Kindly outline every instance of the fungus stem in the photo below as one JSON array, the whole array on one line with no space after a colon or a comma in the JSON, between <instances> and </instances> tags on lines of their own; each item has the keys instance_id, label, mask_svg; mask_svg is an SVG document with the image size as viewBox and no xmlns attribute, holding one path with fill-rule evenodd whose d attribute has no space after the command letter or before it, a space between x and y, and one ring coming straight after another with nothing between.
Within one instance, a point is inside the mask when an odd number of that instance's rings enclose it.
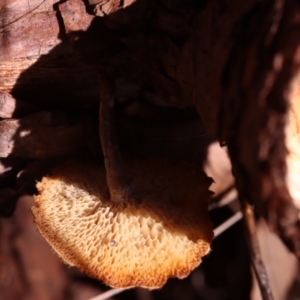
<instances>
[{"instance_id":1,"label":"fungus stem","mask_svg":"<svg viewBox=\"0 0 300 300\"><path fill-rule=\"evenodd\" d=\"M119 146L117 140L114 121L114 106L113 85L112 81L107 77L101 77L100 84L100 98L99 121L99 132L102 150L103 151L106 174L107 185L109 190L111 201L118 203L127 201L131 195L131 188L125 176Z\"/></svg>"}]
</instances>

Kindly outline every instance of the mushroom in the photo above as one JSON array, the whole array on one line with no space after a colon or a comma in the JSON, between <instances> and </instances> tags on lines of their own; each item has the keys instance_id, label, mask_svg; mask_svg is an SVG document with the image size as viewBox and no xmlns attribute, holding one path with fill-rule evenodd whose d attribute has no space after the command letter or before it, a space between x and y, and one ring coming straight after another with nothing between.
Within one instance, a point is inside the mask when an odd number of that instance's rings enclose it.
<instances>
[{"instance_id":1,"label":"mushroom","mask_svg":"<svg viewBox=\"0 0 300 300\"><path fill-rule=\"evenodd\" d=\"M70 161L57 167L51 176L46 176L37 186L39 193L35 198L36 205L32 210L39 231L65 262L72 266L76 266L91 277L102 280L109 286L120 288L126 288L139 286L151 289L160 288L171 277L185 278L196 267L200 264L202 257L210 251L210 244L213 234L212 227L207 210L211 192L207 190L212 180L188 163L173 163L159 159L150 159L144 160L127 157L122 162L115 136L113 118L113 99L110 87L106 85L102 89L100 111L100 136L104 157L104 167L82 161Z\"/></svg>"}]
</instances>

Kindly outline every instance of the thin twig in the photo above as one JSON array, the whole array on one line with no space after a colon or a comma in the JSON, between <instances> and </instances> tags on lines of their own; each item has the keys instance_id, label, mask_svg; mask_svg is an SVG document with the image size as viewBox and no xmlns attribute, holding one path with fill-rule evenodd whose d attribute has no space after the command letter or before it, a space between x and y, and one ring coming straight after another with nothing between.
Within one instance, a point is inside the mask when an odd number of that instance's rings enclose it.
<instances>
[{"instance_id":1,"label":"thin twig","mask_svg":"<svg viewBox=\"0 0 300 300\"><path fill-rule=\"evenodd\" d=\"M222 199L216 202L211 203L209 206L208 210L210 211L215 209L219 209L220 208L228 205L233 202L238 200L238 194L236 189L232 189L222 197Z\"/></svg>"},{"instance_id":2,"label":"thin twig","mask_svg":"<svg viewBox=\"0 0 300 300\"><path fill-rule=\"evenodd\" d=\"M235 213L235 214L220 225L216 228L214 230L214 236L215 238L224 232L240 220L241 220L243 216L242 212L238 211L240 212Z\"/></svg>"},{"instance_id":3,"label":"thin twig","mask_svg":"<svg viewBox=\"0 0 300 300\"><path fill-rule=\"evenodd\" d=\"M253 267L258 281L262 297L263 300L272 300L274 299L272 294L266 269L262 260L256 230L256 225L253 210L251 206L245 200L241 202L244 219L246 235L249 249Z\"/></svg>"},{"instance_id":4,"label":"thin twig","mask_svg":"<svg viewBox=\"0 0 300 300\"><path fill-rule=\"evenodd\" d=\"M91 300L105 300L124 291L128 289L111 289L95 297L88 299Z\"/></svg>"}]
</instances>

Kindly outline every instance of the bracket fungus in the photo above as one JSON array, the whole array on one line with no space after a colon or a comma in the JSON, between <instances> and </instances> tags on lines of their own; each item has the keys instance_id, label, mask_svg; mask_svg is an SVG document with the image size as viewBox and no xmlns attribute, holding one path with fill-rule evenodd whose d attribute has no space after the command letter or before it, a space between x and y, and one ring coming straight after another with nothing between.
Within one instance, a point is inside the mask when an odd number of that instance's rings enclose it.
<instances>
[{"instance_id":1,"label":"bracket fungus","mask_svg":"<svg viewBox=\"0 0 300 300\"><path fill-rule=\"evenodd\" d=\"M39 195L35 197L36 205L32 209L39 231L66 263L77 267L90 276L102 280L108 285L114 287L129 287L140 286L152 289L161 287L169 277L185 278L196 267L201 263L201 257L209 253L212 234L212 227L206 210L210 194L207 190L210 180L186 165L171 165L163 161L150 161L142 163L138 161L128 161L126 169L132 177L132 184L137 188L145 191L146 197L139 203L115 203L109 200L105 179L105 168L84 163L69 162L57 168L52 175L43 179L38 185Z\"/></svg>"},{"instance_id":2,"label":"bracket fungus","mask_svg":"<svg viewBox=\"0 0 300 300\"><path fill-rule=\"evenodd\" d=\"M91 277L102 280L109 286L123 288L139 286L151 289L160 288L171 277L185 278L201 262L201 258L209 252L213 233L207 210L211 193L208 188L212 181L203 172L186 163L173 163L157 159L140 159L126 158L122 161L116 141L113 122L113 110L112 99L103 94L101 98L100 117L100 136L104 157L104 167L89 163L70 161L56 168L51 176L44 177L37 186L39 193L35 198L36 205L32 210L39 231L65 262L80 269Z\"/></svg>"}]
</instances>

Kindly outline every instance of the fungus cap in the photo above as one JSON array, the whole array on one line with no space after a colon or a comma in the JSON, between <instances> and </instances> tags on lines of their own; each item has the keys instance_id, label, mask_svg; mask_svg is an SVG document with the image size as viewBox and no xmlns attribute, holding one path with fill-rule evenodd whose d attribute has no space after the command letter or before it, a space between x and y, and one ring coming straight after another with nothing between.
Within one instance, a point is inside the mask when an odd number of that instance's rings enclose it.
<instances>
[{"instance_id":1,"label":"fungus cap","mask_svg":"<svg viewBox=\"0 0 300 300\"><path fill-rule=\"evenodd\" d=\"M70 162L55 169L51 176L43 178L42 182L37 184L39 195L35 197L36 205L32 210L39 231L65 262L72 266L76 266L91 277L102 280L109 286L123 288L139 286L151 289L160 288L171 277L185 278L196 267L200 264L201 258L209 252L212 235L212 228L207 211L208 202L211 194L208 190L211 180L201 172L197 172L191 167L185 164L179 164L175 165L160 161L150 162L131 161L125 164L126 170L130 176L132 185L146 196L139 202L132 201L117 204L109 201L105 178L105 168L77 162Z\"/></svg>"}]
</instances>

